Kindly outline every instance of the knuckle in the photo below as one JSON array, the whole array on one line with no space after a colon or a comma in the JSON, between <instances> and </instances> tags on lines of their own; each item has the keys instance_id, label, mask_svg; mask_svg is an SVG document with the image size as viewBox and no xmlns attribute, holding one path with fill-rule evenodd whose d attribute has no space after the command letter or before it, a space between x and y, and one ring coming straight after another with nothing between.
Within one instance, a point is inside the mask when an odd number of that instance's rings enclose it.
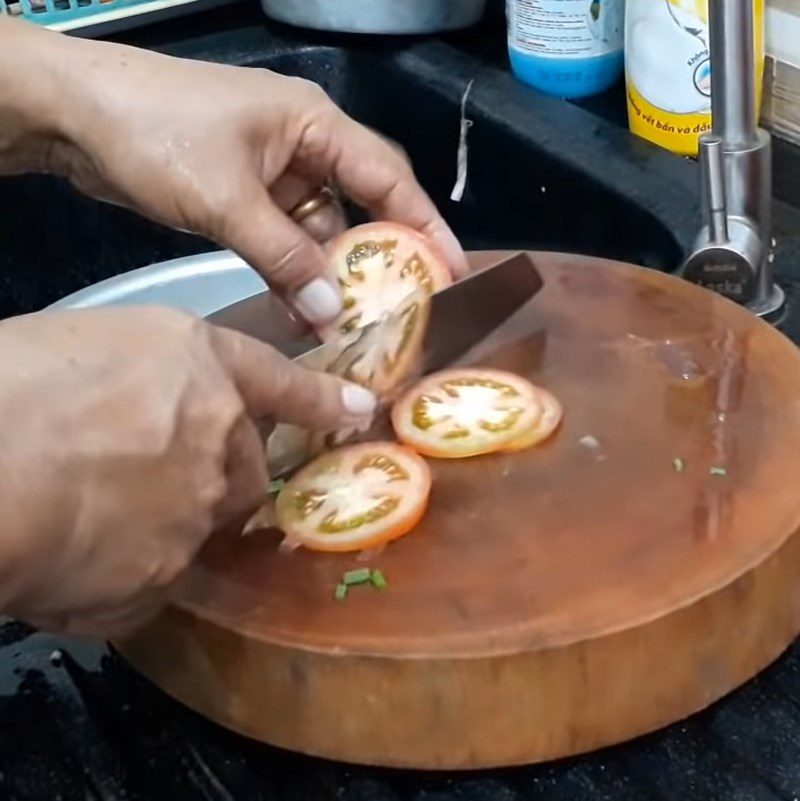
<instances>
[{"instance_id":1,"label":"knuckle","mask_svg":"<svg viewBox=\"0 0 800 801\"><path fill-rule=\"evenodd\" d=\"M409 171L412 169L410 156L403 146L395 140L387 137L385 137L387 143L393 150L396 156Z\"/></svg>"},{"instance_id":2,"label":"knuckle","mask_svg":"<svg viewBox=\"0 0 800 801\"><path fill-rule=\"evenodd\" d=\"M202 394L197 397L184 396L182 400L187 409L202 408L204 398L215 399L223 385L219 380L219 373L223 370L214 347L214 328L202 318L188 316L183 319L175 320L179 330L179 346L188 382L195 386L199 385L202 389Z\"/></svg>"},{"instance_id":3,"label":"knuckle","mask_svg":"<svg viewBox=\"0 0 800 801\"><path fill-rule=\"evenodd\" d=\"M162 359L170 357L174 360L178 354L196 347L198 342L202 343L204 339L203 329L209 327L203 319L182 310L161 306L152 306L148 314L148 326L150 335L154 334L161 344ZM159 371L163 369L162 363L152 363L153 370Z\"/></svg>"},{"instance_id":4,"label":"knuckle","mask_svg":"<svg viewBox=\"0 0 800 801\"><path fill-rule=\"evenodd\" d=\"M310 242L301 234L283 243L282 247L278 250L268 270L269 279L281 286L289 288L300 286L315 275L313 267L316 261L312 252Z\"/></svg>"},{"instance_id":5,"label":"knuckle","mask_svg":"<svg viewBox=\"0 0 800 801\"><path fill-rule=\"evenodd\" d=\"M332 104L332 102L322 87L316 82L300 77L293 77L286 79L292 82L292 91L295 97L303 104L311 103L321 105Z\"/></svg>"},{"instance_id":6,"label":"knuckle","mask_svg":"<svg viewBox=\"0 0 800 801\"><path fill-rule=\"evenodd\" d=\"M182 328L185 332L187 339L190 343L206 348L211 349L213 344L214 328L204 318L188 315L179 321Z\"/></svg>"},{"instance_id":7,"label":"knuckle","mask_svg":"<svg viewBox=\"0 0 800 801\"><path fill-rule=\"evenodd\" d=\"M228 484L225 467L230 457L226 448L223 453L220 453L206 480L201 482L197 489L197 502L204 513L212 513L225 499L228 493Z\"/></svg>"},{"instance_id":8,"label":"knuckle","mask_svg":"<svg viewBox=\"0 0 800 801\"><path fill-rule=\"evenodd\" d=\"M412 181L416 182L416 177L411 160L405 153L396 153L396 169L403 179L407 181Z\"/></svg>"},{"instance_id":9,"label":"knuckle","mask_svg":"<svg viewBox=\"0 0 800 801\"><path fill-rule=\"evenodd\" d=\"M182 328L188 326L196 317L186 311L166 306L158 305L153 305L142 309L151 318L150 323L160 325L169 328Z\"/></svg>"},{"instance_id":10,"label":"knuckle","mask_svg":"<svg viewBox=\"0 0 800 801\"><path fill-rule=\"evenodd\" d=\"M417 181L410 161L398 152L392 150L385 162L385 167L394 177L394 183L395 187Z\"/></svg>"},{"instance_id":11,"label":"knuckle","mask_svg":"<svg viewBox=\"0 0 800 801\"><path fill-rule=\"evenodd\" d=\"M340 145L335 134L338 128L337 119L342 113L332 102L328 101L319 106L312 106L310 111L305 113L297 147L297 156L301 161L322 162L333 164L338 160Z\"/></svg>"}]
</instances>

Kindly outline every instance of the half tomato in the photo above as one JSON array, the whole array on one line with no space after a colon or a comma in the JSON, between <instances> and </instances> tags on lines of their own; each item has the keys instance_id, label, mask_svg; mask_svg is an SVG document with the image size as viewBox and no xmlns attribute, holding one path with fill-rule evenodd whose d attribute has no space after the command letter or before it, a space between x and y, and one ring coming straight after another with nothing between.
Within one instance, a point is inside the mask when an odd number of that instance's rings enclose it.
<instances>
[{"instance_id":1,"label":"half tomato","mask_svg":"<svg viewBox=\"0 0 800 801\"><path fill-rule=\"evenodd\" d=\"M430 295L452 283L447 262L435 245L420 233L403 225L385 222L375 222L357 226L346 231L331 242L328 247L332 269L342 289L344 309L334 322L318 330L322 339L326 341L367 325L395 309L419 287Z\"/></svg>"},{"instance_id":2,"label":"half tomato","mask_svg":"<svg viewBox=\"0 0 800 801\"><path fill-rule=\"evenodd\" d=\"M406 393L394 406L391 413L393 427L400 440L421 454L438 458L461 458L507 449L514 449L517 442L523 442L540 423L544 410L537 388L523 378L504 371L478 368L467 368L442 371L428 376Z\"/></svg>"},{"instance_id":3,"label":"half tomato","mask_svg":"<svg viewBox=\"0 0 800 801\"><path fill-rule=\"evenodd\" d=\"M426 462L411 450L395 443L385 442L372 442L344 447L324 454L301 469L286 485L277 498L276 511L278 525L284 531L289 545L302 545L312 550L334 552L357 551L377 546L403 536L414 528L426 511L431 489L431 474Z\"/></svg>"}]
</instances>

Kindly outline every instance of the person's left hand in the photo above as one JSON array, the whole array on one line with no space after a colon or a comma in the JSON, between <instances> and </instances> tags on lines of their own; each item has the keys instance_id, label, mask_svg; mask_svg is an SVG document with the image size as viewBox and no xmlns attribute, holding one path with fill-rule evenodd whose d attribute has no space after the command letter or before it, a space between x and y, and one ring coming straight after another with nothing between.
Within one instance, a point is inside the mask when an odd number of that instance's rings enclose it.
<instances>
[{"instance_id":1,"label":"person's left hand","mask_svg":"<svg viewBox=\"0 0 800 801\"><path fill-rule=\"evenodd\" d=\"M466 271L465 257L453 234L418 183L404 153L339 110L315 83L258 70L183 60L115 44L77 40L45 33L39 39L50 47L43 59L58 59L58 91L51 94L56 107L52 112L59 133L48 150L49 167L67 176L78 188L93 196L130 207L161 223L198 233L236 251L312 323L333 319L341 307L338 286L326 274L326 261L320 244L285 213L309 191L329 179L374 217L404 223L429 236L441 248L456 276ZM329 231L315 231L316 240L336 232L342 222L333 219Z\"/></svg>"}]
</instances>

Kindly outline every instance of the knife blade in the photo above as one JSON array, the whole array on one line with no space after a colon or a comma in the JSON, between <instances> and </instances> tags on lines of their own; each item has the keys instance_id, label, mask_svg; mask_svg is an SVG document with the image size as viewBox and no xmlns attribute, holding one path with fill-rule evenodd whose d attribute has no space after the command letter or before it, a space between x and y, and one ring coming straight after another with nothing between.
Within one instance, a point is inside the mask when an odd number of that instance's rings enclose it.
<instances>
[{"instance_id":1,"label":"knife blade","mask_svg":"<svg viewBox=\"0 0 800 801\"><path fill-rule=\"evenodd\" d=\"M318 346L318 340L311 337L308 333L308 326L296 317L275 293L265 290L221 308L207 315L205 319L212 324L240 332L271 345L289 358L294 358Z\"/></svg>"},{"instance_id":2,"label":"knife blade","mask_svg":"<svg viewBox=\"0 0 800 801\"><path fill-rule=\"evenodd\" d=\"M430 296L419 290L406 298L395 310L369 325L312 349L293 360L310 369L328 372L349 380L354 380L374 390L381 405L408 379L443 368L465 354L495 330L534 296L542 287L543 281L529 256L519 253L497 264L484 269ZM325 448L341 444L361 432L354 429L338 432L338 436L316 434L288 425L277 425L269 441L267 450L270 475L277 477L298 467ZM414 319L424 333L419 341L407 344L417 352L405 361L404 373L392 375L392 380L387 382L384 365L393 353L391 346L407 328L411 313L428 317L426 327L424 317Z\"/></svg>"},{"instance_id":3,"label":"knife blade","mask_svg":"<svg viewBox=\"0 0 800 801\"><path fill-rule=\"evenodd\" d=\"M423 348L423 372L427 373L447 365L471 348L537 293L542 285L542 280L531 259L524 253L519 253L483 269L434 294L431 301L430 320ZM303 327L274 293L265 291L228 305L205 317L211 323L241 332L272 345L294 360L307 354L310 368L314 363L327 361L323 350L328 344L319 345L308 337L303 338ZM352 343L360 337L356 336L345 337ZM313 351L320 351L316 356L311 356Z\"/></svg>"},{"instance_id":4,"label":"knife blade","mask_svg":"<svg viewBox=\"0 0 800 801\"><path fill-rule=\"evenodd\" d=\"M422 349L422 375L441 369L465 354L484 339L531 299L543 287L543 281L530 256L521 252L485 269L478 271L433 295L431 299L430 318Z\"/></svg>"}]
</instances>

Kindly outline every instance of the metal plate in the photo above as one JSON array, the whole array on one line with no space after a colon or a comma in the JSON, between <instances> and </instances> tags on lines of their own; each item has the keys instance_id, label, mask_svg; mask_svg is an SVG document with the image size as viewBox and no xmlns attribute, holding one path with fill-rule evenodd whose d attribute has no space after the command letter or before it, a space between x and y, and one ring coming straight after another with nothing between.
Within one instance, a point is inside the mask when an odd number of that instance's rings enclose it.
<instances>
[{"instance_id":1,"label":"metal plate","mask_svg":"<svg viewBox=\"0 0 800 801\"><path fill-rule=\"evenodd\" d=\"M53 310L97 307L101 306L164 305L183 310L203 317L230 304L266 290L265 282L250 266L230 251L216 251L157 263L107 279L65 297L48 307Z\"/></svg>"}]
</instances>

